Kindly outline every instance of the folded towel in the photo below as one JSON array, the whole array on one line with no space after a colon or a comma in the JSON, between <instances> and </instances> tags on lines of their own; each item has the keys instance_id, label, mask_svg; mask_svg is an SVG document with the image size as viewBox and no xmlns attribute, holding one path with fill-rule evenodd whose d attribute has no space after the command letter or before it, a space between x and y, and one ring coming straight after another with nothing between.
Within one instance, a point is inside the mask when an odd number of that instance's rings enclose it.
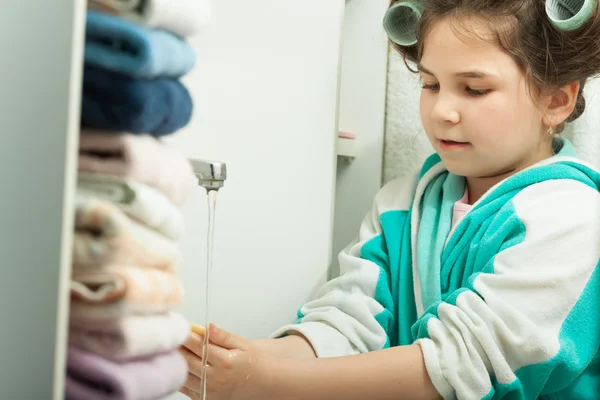
<instances>
[{"instance_id":1,"label":"folded towel","mask_svg":"<svg viewBox=\"0 0 600 400\"><path fill-rule=\"evenodd\" d=\"M111 202L94 198L77 196L75 203L75 232L73 244L73 263L80 267L95 267L109 264L126 265L134 265L142 267L151 267L172 272L181 258L180 248L177 243L128 217L124 212Z\"/></svg>"},{"instance_id":2,"label":"folded towel","mask_svg":"<svg viewBox=\"0 0 600 400\"><path fill-rule=\"evenodd\" d=\"M161 311L179 307L182 303L183 295L183 286L175 275L160 270L130 266L118 266L112 265L96 268L80 268L75 265L72 270L71 285L71 299L92 305L102 305L123 302L144 309L151 309Z\"/></svg>"},{"instance_id":3,"label":"folded towel","mask_svg":"<svg viewBox=\"0 0 600 400\"><path fill-rule=\"evenodd\" d=\"M84 130L80 138L79 149L79 171L92 172L129 178L133 180L156 188L168 197L175 205L179 206L183 204L191 192L198 184L189 160L180 152L164 143L146 135L128 135L105 132Z\"/></svg>"},{"instance_id":4,"label":"folded towel","mask_svg":"<svg viewBox=\"0 0 600 400\"><path fill-rule=\"evenodd\" d=\"M115 14L123 12L133 12L137 9L141 7L146 0L88 0L88 8L98 9L104 12L109 12Z\"/></svg>"},{"instance_id":5,"label":"folded towel","mask_svg":"<svg viewBox=\"0 0 600 400\"><path fill-rule=\"evenodd\" d=\"M151 79L161 77L178 78L186 74L195 66L195 53L191 46L181 38L167 31L158 29L150 29L118 17L95 11L88 11L87 15L84 59L86 63L138 79Z\"/></svg>"},{"instance_id":6,"label":"folded towel","mask_svg":"<svg viewBox=\"0 0 600 400\"><path fill-rule=\"evenodd\" d=\"M175 206L165 195L156 189L128 178L93 173L79 172L78 176L77 193L83 197L93 197L108 201L114 204L131 217L151 228L156 230L174 240L180 239L184 232L185 225L182 211Z\"/></svg>"},{"instance_id":7,"label":"folded towel","mask_svg":"<svg viewBox=\"0 0 600 400\"><path fill-rule=\"evenodd\" d=\"M186 361L178 351L158 355L146 359L124 363L112 362L101 357L75 348L70 346L68 350L65 395L66 400L154 400L163 398L178 391L186 380L188 371Z\"/></svg>"},{"instance_id":8,"label":"folded towel","mask_svg":"<svg viewBox=\"0 0 600 400\"><path fill-rule=\"evenodd\" d=\"M88 127L129 132L138 134L143 133L158 137L173 133L187 125L191 118L193 105L190 95L186 88L177 80L161 78L152 80L139 80L86 64L84 70L81 116L82 124Z\"/></svg>"},{"instance_id":9,"label":"folded towel","mask_svg":"<svg viewBox=\"0 0 600 400\"><path fill-rule=\"evenodd\" d=\"M85 318L89 320L106 321L129 316L146 316L179 310L183 302L184 290L180 281L173 275L157 270L134 267L115 266L103 267L85 271L75 265L70 285L71 298L70 307L70 316L74 319L80 319Z\"/></svg>"},{"instance_id":10,"label":"folded towel","mask_svg":"<svg viewBox=\"0 0 600 400\"><path fill-rule=\"evenodd\" d=\"M163 314L142 316L132 316L111 320L99 321L87 318L75 318L71 315L69 330L69 343L73 346L109 359L121 362L151 355L175 350L184 343L190 331L190 324L182 315L176 312L171 312Z\"/></svg>"},{"instance_id":11,"label":"folded towel","mask_svg":"<svg viewBox=\"0 0 600 400\"><path fill-rule=\"evenodd\" d=\"M123 300L118 301L101 305L93 304L74 298L70 300L70 308L69 312L72 318L94 320L100 322L109 322L116 319L136 316L143 318L154 315L170 312L181 311L181 307L168 304L145 305L140 303L134 303ZM73 284L72 280L71 285L72 293L74 288L81 293L81 284Z\"/></svg>"},{"instance_id":12,"label":"folded towel","mask_svg":"<svg viewBox=\"0 0 600 400\"><path fill-rule=\"evenodd\" d=\"M125 1L121 0L88 0L88 4L89 8L119 16L133 22L138 23L151 28L161 28L171 32L182 37L189 37L195 35L204 27L208 24L211 16L210 0L148 0L142 1L137 6L131 7L132 0ZM139 3L140 0L133 0Z\"/></svg>"}]
</instances>

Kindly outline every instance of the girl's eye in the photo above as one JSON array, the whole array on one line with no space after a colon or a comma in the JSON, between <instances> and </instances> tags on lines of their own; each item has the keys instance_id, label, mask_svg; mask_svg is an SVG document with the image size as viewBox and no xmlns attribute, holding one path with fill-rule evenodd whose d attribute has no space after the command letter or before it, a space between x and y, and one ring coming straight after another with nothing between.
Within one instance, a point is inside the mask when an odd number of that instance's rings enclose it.
<instances>
[{"instance_id":1,"label":"girl's eye","mask_svg":"<svg viewBox=\"0 0 600 400\"><path fill-rule=\"evenodd\" d=\"M469 87L466 87L466 90L469 95L476 97L484 96L490 93L492 91L489 89L473 89ZM430 84L423 83L422 88L426 90L430 90L436 92L440 90L440 85L438 84Z\"/></svg>"},{"instance_id":2,"label":"girl's eye","mask_svg":"<svg viewBox=\"0 0 600 400\"><path fill-rule=\"evenodd\" d=\"M422 88L427 90L438 91L440 87L439 84L424 84L423 83Z\"/></svg>"},{"instance_id":3,"label":"girl's eye","mask_svg":"<svg viewBox=\"0 0 600 400\"><path fill-rule=\"evenodd\" d=\"M467 87L466 90L470 95L478 97L479 96L484 96L491 92L491 90L478 90Z\"/></svg>"}]
</instances>

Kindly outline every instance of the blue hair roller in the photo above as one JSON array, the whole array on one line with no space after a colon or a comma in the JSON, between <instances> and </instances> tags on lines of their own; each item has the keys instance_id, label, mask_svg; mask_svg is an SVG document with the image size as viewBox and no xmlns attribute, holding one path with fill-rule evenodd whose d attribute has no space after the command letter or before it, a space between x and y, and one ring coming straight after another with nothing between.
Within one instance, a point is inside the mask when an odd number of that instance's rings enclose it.
<instances>
[{"instance_id":1,"label":"blue hair roller","mask_svg":"<svg viewBox=\"0 0 600 400\"><path fill-rule=\"evenodd\" d=\"M395 43L402 46L411 46L417 44L417 35L416 28L424 10L424 5L419 1L400 1L388 9L383 20L383 26L390 40Z\"/></svg>"},{"instance_id":2,"label":"blue hair roller","mask_svg":"<svg viewBox=\"0 0 600 400\"><path fill-rule=\"evenodd\" d=\"M546 12L550 20L555 27L561 30L570 31L575 30L583 26L592 16L598 4L598 0L546 0Z\"/></svg>"}]
</instances>

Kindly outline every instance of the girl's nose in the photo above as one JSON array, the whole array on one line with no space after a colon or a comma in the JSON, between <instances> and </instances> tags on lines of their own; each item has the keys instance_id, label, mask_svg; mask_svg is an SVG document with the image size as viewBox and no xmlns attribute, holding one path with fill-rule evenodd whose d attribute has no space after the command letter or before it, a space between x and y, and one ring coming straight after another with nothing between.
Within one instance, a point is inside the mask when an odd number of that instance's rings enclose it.
<instances>
[{"instance_id":1,"label":"girl's nose","mask_svg":"<svg viewBox=\"0 0 600 400\"><path fill-rule=\"evenodd\" d=\"M448 94L444 94L443 95L441 91L437 96L436 101L432 110L431 116L436 122L457 124L460 120L460 114L457 103L456 99L452 99L452 96Z\"/></svg>"}]
</instances>

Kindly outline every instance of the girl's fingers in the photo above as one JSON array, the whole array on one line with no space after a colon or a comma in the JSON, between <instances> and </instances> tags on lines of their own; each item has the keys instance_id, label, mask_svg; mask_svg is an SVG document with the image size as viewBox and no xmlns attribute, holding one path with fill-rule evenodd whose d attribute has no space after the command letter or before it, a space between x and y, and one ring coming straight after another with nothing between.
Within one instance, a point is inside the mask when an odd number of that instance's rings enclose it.
<instances>
[{"instance_id":1,"label":"girl's fingers","mask_svg":"<svg viewBox=\"0 0 600 400\"><path fill-rule=\"evenodd\" d=\"M201 380L199 377L191 373L189 373L183 388L187 388L190 391L195 393L198 394L202 391Z\"/></svg>"},{"instance_id":2,"label":"girl's fingers","mask_svg":"<svg viewBox=\"0 0 600 400\"><path fill-rule=\"evenodd\" d=\"M198 377L202 376L202 371L203 363L201 358L186 348L180 348L179 351L185 359L187 363L188 367L188 371Z\"/></svg>"},{"instance_id":3,"label":"girl's fingers","mask_svg":"<svg viewBox=\"0 0 600 400\"><path fill-rule=\"evenodd\" d=\"M191 331L201 336L204 336L205 332L205 328L203 326L196 324L191 324Z\"/></svg>"},{"instance_id":4,"label":"girl's fingers","mask_svg":"<svg viewBox=\"0 0 600 400\"><path fill-rule=\"evenodd\" d=\"M212 322L209 326L209 337L211 342L219 346L229 350L237 349L246 350L248 346L248 341L244 338L235 334L216 327Z\"/></svg>"},{"instance_id":5,"label":"girl's fingers","mask_svg":"<svg viewBox=\"0 0 600 400\"><path fill-rule=\"evenodd\" d=\"M202 354L204 337L197 334L192 331L188 336L183 346L193 353L197 355L198 357L202 357Z\"/></svg>"},{"instance_id":6,"label":"girl's fingers","mask_svg":"<svg viewBox=\"0 0 600 400\"><path fill-rule=\"evenodd\" d=\"M183 394L192 400L201 400L201 395L198 393L191 390L184 386L178 391Z\"/></svg>"},{"instance_id":7,"label":"girl's fingers","mask_svg":"<svg viewBox=\"0 0 600 400\"><path fill-rule=\"evenodd\" d=\"M211 343L208 347L208 364L217 367L229 367L231 364L231 353L230 351L219 346Z\"/></svg>"},{"instance_id":8,"label":"girl's fingers","mask_svg":"<svg viewBox=\"0 0 600 400\"><path fill-rule=\"evenodd\" d=\"M191 372L189 372L186 381L180 391L182 393L194 400L201 399L202 385L202 378ZM207 367L207 381L210 382L213 370L209 367Z\"/></svg>"},{"instance_id":9,"label":"girl's fingers","mask_svg":"<svg viewBox=\"0 0 600 400\"><path fill-rule=\"evenodd\" d=\"M188 337L183 347L181 348L181 352L187 360L191 370L194 374L199 375L196 371L201 371L202 361L203 340L204 338L192 332ZM222 367L222 366L230 366L230 353L227 349L222 347L217 343L210 343L208 347L208 364ZM216 340L223 339L228 343L231 343L230 340L237 340L236 336L225 331L219 330L215 336Z\"/></svg>"},{"instance_id":10,"label":"girl's fingers","mask_svg":"<svg viewBox=\"0 0 600 400\"><path fill-rule=\"evenodd\" d=\"M180 354L182 354L186 361L188 366L188 379L186 382L185 386L194 390L199 390L202 376L203 364L201 359L193 353L185 348L180 348L179 350ZM209 379L214 371L210 364L207 367L207 379ZM229 356L224 354L220 354L214 359L224 359ZM223 352L228 353L228 351L218 347L218 352ZM189 387L188 383L194 386ZM209 351L209 358L210 356L210 349Z\"/></svg>"}]
</instances>

